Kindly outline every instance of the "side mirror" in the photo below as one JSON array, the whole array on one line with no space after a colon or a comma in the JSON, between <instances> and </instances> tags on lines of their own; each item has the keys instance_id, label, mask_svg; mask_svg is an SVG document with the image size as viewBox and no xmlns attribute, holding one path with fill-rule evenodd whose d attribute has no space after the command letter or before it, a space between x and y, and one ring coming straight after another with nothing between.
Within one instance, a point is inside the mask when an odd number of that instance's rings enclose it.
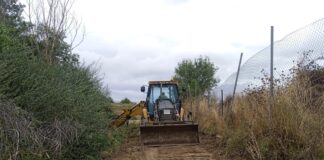
<instances>
[{"instance_id":1,"label":"side mirror","mask_svg":"<svg viewBox=\"0 0 324 160\"><path fill-rule=\"evenodd\" d=\"M145 86L141 86L141 92L145 92Z\"/></svg>"}]
</instances>

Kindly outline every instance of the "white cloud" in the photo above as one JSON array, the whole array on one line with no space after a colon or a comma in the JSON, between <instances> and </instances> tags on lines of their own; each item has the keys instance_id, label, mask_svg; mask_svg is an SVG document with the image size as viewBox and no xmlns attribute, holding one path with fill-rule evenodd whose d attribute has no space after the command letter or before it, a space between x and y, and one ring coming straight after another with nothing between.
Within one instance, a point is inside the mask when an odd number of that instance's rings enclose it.
<instances>
[{"instance_id":1,"label":"white cloud","mask_svg":"<svg viewBox=\"0 0 324 160\"><path fill-rule=\"evenodd\" d=\"M77 16L81 16L87 31L86 41L76 50L87 63L99 61L102 65L102 71L105 75L105 81L110 86L113 98L119 100L126 97L136 101L143 97L138 88L149 80L170 79L178 62L183 58L194 58L202 54L209 56L216 66L219 66L218 76L223 80L236 69L240 52L245 52L244 61L255 53L269 44L270 38L269 33L271 24L275 26L275 39L279 40L285 35L307 24L324 17L322 10L323 2L314 0L300 1L291 0L285 1L275 0L271 1L259 0L229 0L225 1L215 0L136 0L94 0L90 1L76 1L75 7Z\"/></svg>"}]
</instances>

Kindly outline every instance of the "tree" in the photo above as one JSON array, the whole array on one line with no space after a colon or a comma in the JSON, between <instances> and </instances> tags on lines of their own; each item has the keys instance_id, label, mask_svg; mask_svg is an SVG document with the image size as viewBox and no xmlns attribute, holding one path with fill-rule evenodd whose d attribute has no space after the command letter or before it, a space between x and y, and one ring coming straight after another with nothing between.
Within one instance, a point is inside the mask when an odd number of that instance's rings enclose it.
<instances>
[{"instance_id":1,"label":"tree","mask_svg":"<svg viewBox=\"0 0 324 160\"><path fill-rule=\"evenodd\" d=\"M211 90L214 86L216 86L219 81L215 77L215 73L218 69L219 68L214 66L214 65L207 56L204 57L202 56L199 57L193 60L189 59L185 59L181 61L178 65L175 70L175 74L173 78L174 80L178 81L180 89L180 91L184 92L183 95L188 97L189 96L198 96L202 95L206 92Z\"/></svg>"},{"instance_id":2,"label":"tree","mask_svg":"<svg viewBox=\"0 0 324 160\"><path fill-rule=\"evenodd\" d=\"M130 104L131 102L128 98L124 98L123 101L122 99L120 103L125 104Z\"/></svg>"},{"instance_id":3,"label":"tree","mask_svg":"<svg viewBox=\"0 0 324 160\"><path fill-rule=\"evenodd\" d=\"M26 23L23 21L22 12L23 14L24 5L23 5L20 3L18 3L18 0L0 0L0 22L15 28L18 29L22 29L20 28L26 27Z\"/></svg>"},{"instance_id":4,"label":"tree","mask_svg":"<svg viewBox=\"0 0 324 160\"><path fill-rule=\"evenodd\" d=\"M27 0L27 9L28 7L27 15L29 22L34 26L30 28L29 33L31 37L30 42L35 50L36 55L40 55L43 56L47 63L52 64L78 64L78 56L72 52L74 48L78 46L83 41L84 35L84 30L81 31L81 24L75 17L72 11L73 4L73 0ZM79 37L80 33L83 34Z\"/></svg>"}]
</instances>

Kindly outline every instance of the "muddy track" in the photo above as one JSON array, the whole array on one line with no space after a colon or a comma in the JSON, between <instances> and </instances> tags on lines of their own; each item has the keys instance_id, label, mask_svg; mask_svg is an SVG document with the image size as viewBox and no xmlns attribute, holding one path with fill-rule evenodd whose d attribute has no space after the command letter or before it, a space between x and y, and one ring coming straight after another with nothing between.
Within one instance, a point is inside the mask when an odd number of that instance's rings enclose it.
<instances>
[{"instance_id":1,"label":"muddy track","mask_svg":"<svg viewBox=\"0 0 324 160\"><path fill-rule=\"evenodd\" d=\"M226 158L224 149L217 144L220 140L215 136L209 136L200 134L200 144L188 145L166 145L157 147L149 146L141 146L140 143L139 136L134 136L129 138L122 146L119 152L114 156L113 160L214 160L218 160L230 159ZM233 158L236 159L238 158Z\"/></svg>"}]
</instances>

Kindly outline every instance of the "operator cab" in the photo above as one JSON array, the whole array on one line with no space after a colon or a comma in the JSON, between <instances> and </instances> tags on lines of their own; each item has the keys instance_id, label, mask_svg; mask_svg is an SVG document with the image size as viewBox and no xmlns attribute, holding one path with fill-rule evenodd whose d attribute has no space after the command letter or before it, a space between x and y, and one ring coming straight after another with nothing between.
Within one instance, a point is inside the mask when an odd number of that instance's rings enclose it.
<instances>
[{"instance_id":1,"label":"operator cab","mask_svg":"<svg viewBox=\"0 0 324 160\"><path fill-rule=\"evenodd\" d=\"M177 84L176 82L172 81L150 81L149 84L147 93L146 102L148 107L148 111L149 115L151 118L156 117L160 119L161 120L175 120L176 118L176 114L179 114L181 106ZM141 91L145 90L142 86Z\"/></svg>"}]
</instances>

